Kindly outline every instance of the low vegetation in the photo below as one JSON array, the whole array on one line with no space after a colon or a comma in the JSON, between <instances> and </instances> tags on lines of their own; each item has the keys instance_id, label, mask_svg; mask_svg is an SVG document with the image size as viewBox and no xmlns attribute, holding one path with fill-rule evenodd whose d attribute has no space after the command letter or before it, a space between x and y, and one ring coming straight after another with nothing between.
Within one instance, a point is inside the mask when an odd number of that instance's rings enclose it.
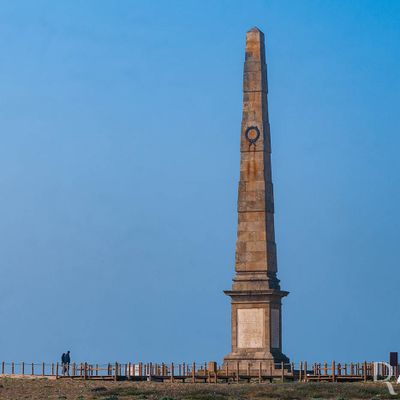
<instances>
[{"instance_id":1,"label":"low vegetation","mask_svg":"<svg viewBox=\"0 0 400 400\"><path fill-rule=\"evenodd\" d=\"M275 383L255 384L257 383L226 384L153 383L149 382L138 383L126 382L82 381L65 379L59 380L35 379L5 379L0 379L0 400L6 400L11 399L15 400L26 399L41 400L46 399L87 400L126 400L130 399L143 400L260 400L293 400L308 399L312 400L323 399L345 400L360 399L400 399L400 395L394 396L390 395L385 385L381 383Z\"/></svg>"}]
</instances>

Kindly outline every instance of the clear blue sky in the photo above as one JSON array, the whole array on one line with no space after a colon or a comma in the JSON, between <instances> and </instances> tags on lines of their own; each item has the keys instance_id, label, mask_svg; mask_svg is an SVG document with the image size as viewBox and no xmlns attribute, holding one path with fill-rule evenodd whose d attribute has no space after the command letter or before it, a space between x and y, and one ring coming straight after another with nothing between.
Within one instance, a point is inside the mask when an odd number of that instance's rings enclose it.
<instances>
[{"instance_id":1,"label":"clear blue sky","mask_svg":"<svg viewBox=\"0 0 400 400\"><path fill-rule=\"evenodd\" d=\"M74 360L106 361L219 360L230 351L230 304L222 290L230 288L234 268L242 74L246 30L256 25L266 33L279 275L283 289L292 292L284 301L284 351L293 361L358 360L386 359L388 351L400 349L399 272L400 186L400 2L396 1L109 1L2 1L0 10L0 359L37 361L58 359L60 353L70 348Z\"/></svg>"}]
</instances>

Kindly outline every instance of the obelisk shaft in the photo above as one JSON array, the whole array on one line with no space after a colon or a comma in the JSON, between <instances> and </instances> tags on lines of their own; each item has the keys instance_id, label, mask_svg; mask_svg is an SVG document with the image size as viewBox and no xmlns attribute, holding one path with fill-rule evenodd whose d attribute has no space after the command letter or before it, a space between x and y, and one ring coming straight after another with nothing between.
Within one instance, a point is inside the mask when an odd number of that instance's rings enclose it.
<instances>
[{"instance_id":1,"label":"obelisk shaft","mask_svg":"<svg viewBox=\"0 0 400 400\"><path fill-rule=\"evenodd\" d=\"M238 199L238 225L235 267L239 283L241 278L245 280L247 273L257 273L262 278L266 280L266 288L279 288L279 284L275 277L277 269L277 263L274 224L274 212L273 189L271 173L271 160L270 131L268 114L266 69L263 33L257 29L251 29L246 36L246 46L243 87L243 110L241 132L241 153L240 176Z\"/></svg>"}]
</instances>

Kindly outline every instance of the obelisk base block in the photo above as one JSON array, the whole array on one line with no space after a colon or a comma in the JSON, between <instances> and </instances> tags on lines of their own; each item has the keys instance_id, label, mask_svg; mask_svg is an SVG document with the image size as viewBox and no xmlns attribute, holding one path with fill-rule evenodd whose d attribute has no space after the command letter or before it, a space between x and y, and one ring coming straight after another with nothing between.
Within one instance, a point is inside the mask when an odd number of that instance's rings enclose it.
<instances>
[{"instance_id":1,"label":"obelisk base block","mask_svg":"<svg viewBox=\"0 0 400 400\"><path fill-rule=\"evenodd\" d=\"M239 370L259 369L262 362L262 369L274 367L277 363L281 369L281 363L289 364L289 359L282 353L281 336L281 298L287 295L288 292L272 289L264 290L237 290L225 291L225 293L231 297L232 315L231 319L232 323L232 352L224 358L224 366L228 365L229 369L233 368L237 369L239 364Z\"/></svg>"}]
</instances>

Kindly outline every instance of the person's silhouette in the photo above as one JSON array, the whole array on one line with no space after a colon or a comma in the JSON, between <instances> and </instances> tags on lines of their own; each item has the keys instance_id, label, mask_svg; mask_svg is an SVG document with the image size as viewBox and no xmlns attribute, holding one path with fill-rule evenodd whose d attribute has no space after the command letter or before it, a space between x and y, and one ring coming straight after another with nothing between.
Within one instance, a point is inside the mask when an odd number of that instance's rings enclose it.
<instances>
[{"instance_id":1,"label":"person's silhouette","mask_svg":"<svg viewBox=\"0 0 400 400\"><path fill-rule=\"evenodd\" d=\"M66 358L66 354L64 353L63 352L61 358L62 370L62 374L65 375L65 370Z\"/></svg>"},{"instance_id":2,"label":"person's silhouette","mask_svg":"<svg viewBox=\"0 0 400 400\"><path fill-rule=\"evenodd\" d=\"M68 375L69 377L69 373L70 357L70 351L67 351L66 355L65 353L65 371Z\"/></svg>"}]
</instances>

